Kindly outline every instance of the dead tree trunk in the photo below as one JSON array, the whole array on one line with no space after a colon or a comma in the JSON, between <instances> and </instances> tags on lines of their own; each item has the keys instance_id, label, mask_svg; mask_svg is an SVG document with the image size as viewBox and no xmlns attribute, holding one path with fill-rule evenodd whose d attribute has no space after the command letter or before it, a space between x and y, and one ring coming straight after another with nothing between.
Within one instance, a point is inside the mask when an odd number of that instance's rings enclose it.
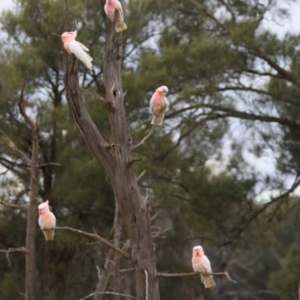
<instances>
[{"instance_id":1,"label":"dead tree trunk","mask_svg":"<svg viewBox=\"0 0 300 300\"><path fill-rule=\"evenodd\" d=\"M27 253L26 254L26 262L25 260L26 267L25 271L26 276L25 283L25 300L36 300L37 282L36 278L35 245L35 230L38 216L37 211L37 201L39 190L39 167L38 163L39 141L38 115L34 123L28 116L25 111L24 104L24 98L23 96L25 85L24 86L20 96L19 103L18 103L20 112L26 122L32 133L32 148L31 159L28 159L28 163L30 166L30 200L27 212L26 246ZM23 156L23 161L25 158Z\"/></svg>"},{"instance_id":2,"label":"dead tree trunk","mask_svg":"<svg viewBox=\"0 0 300 300\"><path fill-rule=\"evenodd\" d=\"M27 252L26 257L26 300L36 300L36 278L35 245L35 230L37 222L38 215L37 214L37 200L39 189L39 178L38 155L39 148L38 131L38 127L37 122L32 125L32 144L31 168L30 191L30 201L27 213L27 219L26 242L26 248Z\"/></svg>"},{"instance_id":3,"label":"dead tree trunk","mask_svg":"<svg viewBox=\"0 0 300 300\"><path fill-rule=\"evenodd\" d=\"M132 263L135 271L136 288L137 300L159 300L159 288L158 281L156 277L156 264L154 254L150 227L149 212L149 206L146 200L141 193L133 170L132 141L126 119L124 104L124 97L121 76L122 52L121 34L116 35L114 29L114 24L110 23L108 27L104 59L104 81L106 92L106 101L109 111L109 116L111 131L109 141L105 141L93 122L88 113L81 97L76 64L74 59L71 66L68 62L68 55L64 50L63 59L64 80L66 89L66 95L69 108L81 132L96 158L104 168L110 180L116 200L119 206L121 216L124 222L130 241Z\"/></svg>"},{"instance_id":4,"label":"dead tree trunk","mask_svg":"<svg viewBox=\"0 0 300 300\"><path fill-rule=\"evenodd\" d=\"M97 292L104 292L107 287L113 271L114 271L115 279L114 286L113 288L115 292L120 292L119 289L120 282L119 273L119 265L120 255L116 252L111 249L108 252L102 273L100 275L100 271L98 268L98 282L96 288L96 293L93 297L93 300L102 300L105 294L97 294ZM113 231L114 229L114 247L119 248L121 233L121 223L119 211L117 203L116 202ZM115 296L115 298L117 297L119 296ZM117 300L119 299L114 299Z\"/></svg>"}]
</instances>

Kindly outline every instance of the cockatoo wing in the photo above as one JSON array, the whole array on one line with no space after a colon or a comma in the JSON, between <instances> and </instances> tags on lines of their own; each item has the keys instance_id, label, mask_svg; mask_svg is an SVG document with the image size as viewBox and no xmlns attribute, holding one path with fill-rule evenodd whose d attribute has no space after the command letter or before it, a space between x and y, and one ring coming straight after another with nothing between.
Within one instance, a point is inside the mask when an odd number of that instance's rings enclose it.
<instances>
[{"instance_id":1,"label":"cockatoo wing","mask_svg":"<svg viewBox=\"0 0 300 300\"><path fill-rule=\"evenodd\" d=\"M41 229L50 229L55 228L56 224L56 219L55 215L51 212L50 212L46 215L40 216L38 220L39 225Z\"/></svg>"},{"instance_id":2,"label":"cockatoo wing","mask_svg":"<svg viewBox=\"0 0 300 300\"><path fill-rule=\"evenodd\" d=\"M84 45L78 41L76 41L81 47L82 49L88 52L89 52L89 49Z\"/></svg>"},{"instance_id":3,"label":"cockatoo wing","mask_svg":"<svg viewBox=\"0 0 300 300\"><path fill-rule=\"evenodd\" d=\"M166 111L168 108L170 103L168 99L166 98L168 97L165 97L166 107Z\"/></svg>"},{"instance_id":4,"label":"cockatoo wing","mask_svg":"<svg viewBox=\"0 0 300 300\"><path fill-rule=\"evenodd\" d=\"M121 1L117 1L117 6L119 10L119 13L121 16L123 20L123 11L122 6L120 2Z\"/></svg>"},{"instance_id":5,"label":"cockatoo wing","mask_svg":"<svg viewBox=\"0 0 300 300\"><path fill-rule=\"evenodd\" d=\"M203 260L203 265L205 269L205 272L211 273L212 271L210 262L207 257L207 256L204 255Z\"/></svg>"},{"instance_id":6,"label":"cockatoo wing","mask_svg":"<svg viewBox=\"0 0 300 300\"><path fill-rule=\"evenodd\" d=\"M150 100L150 106L151 112L153 107L154 96L152 96L152 98Z\"/></svg>"},{"instance_id":7,"label":"cockatoo wing","mask_svg":"<svg viewBox=\"0 0 300 300\"><path fill-rule=\"evenodd\" d=\"M49 213L52 215L53 219L53 224L55 228L56 226L56 219L55 215L51 212Z\"/></svg>"},{"instance_id":8,"label":"cockatoo wing","mask_svg":"<svg viewBox=\"0 0 300 300\"><path fill-rule=\"evenodd\" d=\"M42 230L42 224L41 217L39 217L38 222L39 225Z\"/></svg>"},{"instance_id":9,"label":"cockatoo wing","mask_svg":"<svg viewBox=\"0 0 300 300\"><path fill-rule=\"evenodd\" d=\"M82 44L76 41L73 41L69 43L70 51L80 60L81 60L88 69L92 69L92 65L91 63L92 59L91 56L84 51L81 45L83 45Z\"/></svg>"},{"instance_id":10,"label":"cockatoo wing","mask_svg":"<svg viewBox=\"0 0 300 300\"><path fill-rule=\"evenodd\" d=\"M122 6L120 2L119 1L115 2L117 3L117 8L119 12L119 17L116 24L115 28L116 32L119 32L127 29L127 26L125 22L124 23L124 18Z\"/></svg>"},{"instance_id":11,"label":"cockatoo wing","mask_svg":"<svg viewBox=\"0 0 300 300\"><path fill-rule=\"evenodd\" d=\"M105 12L109 19L111 18L109 17L106 5L105 3L104 10Z\"/></svg>"}]
</instances>

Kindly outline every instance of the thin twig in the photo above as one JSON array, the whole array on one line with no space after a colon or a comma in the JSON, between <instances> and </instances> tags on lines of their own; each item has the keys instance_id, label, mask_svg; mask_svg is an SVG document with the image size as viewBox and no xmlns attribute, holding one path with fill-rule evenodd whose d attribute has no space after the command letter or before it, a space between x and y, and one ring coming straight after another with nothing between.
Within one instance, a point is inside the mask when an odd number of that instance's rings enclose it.
<instances>
[{"instance_id":1,"label":"thin twig","mask_svg":"<svg viewBox=\"0 0 300 300\"><path fill-rule=\"evenodd\" d=\"M96 231L94 229L94 233L90 233L86 232L73 228L64 226L65 227L55 227L55 229L60 230L66 230L70 231L86 236L93 238L105 244L109 247L115 251L119 253L123 256L129 259L131 259L131 258L130 254L116 247L110 242L104 238L98 235Z\"/></svg>"},{"instance_id":2,"label":"thin twig","mask_svg":"<svg viewBox=\"0 0 300 300\"><path fill-rule=\"evenodd\" d=\"M133 272L134 270L134 268L128 268L126 269L122 269L118 272L122 273Z\"/></svg>"},{"instance_id":3,"label":"thin twig","mask_svg":"<svg viewBox=\"0 0 300 300\"><path fill-rule=\"evenodd\" d=\"M134 150L138 148L140 146L144 144L146 140L150 137L153 132L155 126L152 126L151 130L150 131L138 144L134 145L132 149Z\"/></svg>"},{"instance_id":4,"label":"thin twig","mask_svg":"<svg viewBox=\"0 0 300 300\"><path fill-rule=\"evenodd\" d=\"M38 165L37 167L42 167L50 165L59 166L61 167L64 166L58 163L48 162L50 163L46 163Z\"/></svg>"},{"instance_id":5,"label":"thin twig","mask_svg":"<svg viewBox=\"0 0 300 300\"><path fill-rule=\"evenodd\" d=\"M107 104L109 102L107 101L102 97L96 93L88 92L90 91L81 88L82 91L90 95L91 96L95 97L101 101Z\"/></svg>"},{"instance_id":6,"label":"thin twig","mask_svg":"<svg viewBox=\"0 0 300 300\"><path fill-rule=\"evenodd\" d=\"M18 154L26 164L30 165L31 164L31 160L24 152L20 150L8 136L0 129L0 135L2 138L7 144L11 149L18 153Z\"/></svg>"},{"instance_id":7,"label":"thin twig","mask_svg":"<svg viewBox=\"0 0 300 300\"><path fill-rule=\"evenodd\" d=\"M118 296L130 299L136 299L138 298L129 295L113 292L97 292L93 293L78 300L84 300L94 296L95 295L99 295L103 294L112 295Z\"/></svg>"},{"instance_id":8,"label":"thin twig","mask_svg":"<svg viewBox=\"0 0 300 300\"><path fill-rule=\"evenodd\" d=\"M172 278L173 277L185 277L197 275L201 274L204 275L222 276L224 276L231 282L236 283L238 282L232 279L231 278L227 272L223 272L209 273L198 272L194 272L192 273L157 273L156 277Z\"/></svg>"},{"instance_id":9,"label":"thin twig","mask_svg":"<svg viewBox=\"0 0 300 300\"><path fill-rule=\"evenodd\" d=\"M27 124L32 130L34 129L34 125L32 121L27 114L25 110L24 103L24 92L26 84L26 81L24 81L22 89L20 95L18 103L19 110L24 119Z\"/></svg>"},{"instance_id":10,"label":"thin twig","mask_svg":"<svg viewBox=\"0 0 300 300\"><path fill-rule=\"evenodd\" d=\"M51 33L54 35L60 38L61 38L61 36L55 33Z\"/></svg>"},{"instance_id":11,"label":"thin twig","mask_svg":"<svg viewBox=\"0 0 300 300\"><path fill-rule=\"evenodd\" d=\"M134 163L134 162L141 161L141 158L137 157L130 157L128 163L130 165Z\"/></svg>"},{"instance_id":12,"label":"thin twig","mask_svg":"<svg viewBox=\"0 0 300 300\"><path fill-rule=\"evenodd\" d=\"M9 266L10 268L11 262L9 258L9 254L13 252L20 252L27 253L27 251L25 247L23 246L24 247L13 248L9 248L6 250L4 250L0 249L1 254L2 253L6 253L6 257L8 261L8 268Z\"/></svg>"},{"instance_id":13,"label":"thin twig","mask_svg":"<svg viewBox=\"0 0 300 300\"><path fill-rule=\"evenodd\" d=\"M144 270L145 276L145 300L148 300L148 285L149 287L148 278L148 274L147 270Z\"/></svg>"},{"instance_id":14,"label":"thin twig","mask_svg":"<svg viewBox=\"0 0 300 300\"><path fill-rule=\"evenodd\" d=\"M146 172L146 170L144 170L136 179L137 182L143 177Z\"/></svg>"},{"instance_id":15,"label":"thin twig","mask_svg":"<svg viewBox=\"0 0 300 300\"><path fill-rule=\"evenodd\" d=\"M116 247L111 243L97 234L97 233L94 228L94 234L96 238L97 239L105 244L117 252L118 252L125 257L129 259L131 259L131 255L128 253L124 251L117 247Z\"/></svg>"}]
</instances>

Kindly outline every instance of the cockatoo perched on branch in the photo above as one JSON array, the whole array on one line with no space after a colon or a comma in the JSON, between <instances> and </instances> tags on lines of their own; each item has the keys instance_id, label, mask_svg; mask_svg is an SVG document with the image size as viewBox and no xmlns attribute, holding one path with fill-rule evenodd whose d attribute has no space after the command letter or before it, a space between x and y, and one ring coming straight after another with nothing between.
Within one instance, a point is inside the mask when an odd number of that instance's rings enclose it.
<instances>
[{"instance_id":1,"label":"cockatoo perched on branch","mask_svg":"<svg viewBox=\"0 0 300 300\"><path fill-rule=\"evenodd\" d=\"M91 61L93 60L91 56L87 53L84 51L89 51L89 49L81 43L75 40L75 39L77 35L77 31L73 31L75 32L64 32L61 36L64 48L68 53L73 54L80 60L81 60L86 67L91 70L92 69L92 65Z\"/></svg>"},{"instance_id":2,"label":"cockatoo perched on branch","mask_svg":"<svg viewBox=\"0 0 300 300\"><path fill-rule=\"evenodd\" d=\"M212 273L210 262L207 257L204 254L203 248L200 246L196 246L193 248L192 265L195 272ZM210 288L215 286L216 284L214 280L212 275L204 275L200 274L201 281L204 283L205 288Z\"/></svg>"},{"instance_id":3,"label":"cockatoo perched on branch","mask_svg":"<svg viewBox=\"0 0 300 300\"><path fill-rule=\"evenodd\" d=\"M39 217L38 222L40 227L43 231L46 241L49 241L54 239L54 235L55 233L54 229L56 225L56 218L52 212L50 210L48 203L50 201L48 201L41 203L38 207L39 213Z\"/></svg>"},{"instance_id":4,"label":"cockatoo perched on branch","mask_svg":"<svg viewBox=\"0 0 300 300\"><path fill-rule=\"evenodd\" d=\"M123 11L121 3L117 0L106 0L106 3L104 7L105 12L108 17L112 22L114 21L115 11L116 9L118 12L118 18L116 22L115 29L116 32L119 32L127 29L127 26L124 21Z\"/></svg>"},{"instance_id":5,"label":"cockatoo perched on branch","mask_svg":"<svg viewBox=\"0 0 300 300\"><path fill-rule=\"evenodd\" d=\"M162 86L158 88L157 88L150 101L150 108L152 112L153 116L151 124L154 125L162 125L166 111L168 107L169 103L168 99L166 97L167 92L168 94L168 89L166 86Z\"/></svg>"}]
</instances>

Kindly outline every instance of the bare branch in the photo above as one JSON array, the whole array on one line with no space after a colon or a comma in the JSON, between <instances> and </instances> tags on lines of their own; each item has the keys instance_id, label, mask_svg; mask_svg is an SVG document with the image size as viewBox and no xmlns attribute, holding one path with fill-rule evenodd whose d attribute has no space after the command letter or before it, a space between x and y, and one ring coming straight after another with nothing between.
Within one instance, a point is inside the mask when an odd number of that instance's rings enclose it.
<instances>
[{"instance_id":1,"label":"bare branch","mask_svg":"<svg viewBox=\"0 0 300 300\"><path fill-rule=\"evenodd\" d=\"M145 295L145 300L148 300L148 294L149 292L148 290L149 286L148 288L149 284L148 279L148 274L147 270L144 270L145 276L145 289L146 289L145 293L146 297Z\"/></svg>"},{"instance_id":2,"label":"bare branch","mask_svg":"<svg viewBox=\"0 0 300 300\"><path fill-rule=\"evenodd\" d=\"M185 277L197 275L201 274L204 275L222 276L225 276L230 282L237 283L237 281L233 280L229 275L227 272L220 272L208 273L198 272L195 272L191 273L157 273L157 277L169 278L178 277Z\"/></svg>"},{"instance_id":3,"label":"bare branch","mask_svg":"<svg viewBox=\"0 0 300 300\"><path fill-rule=\"evenodd\" d=\"M130 254L114 246L112 243L98 235L96 231L94 229L94 233L90 233L86 232L73 228L64 226L65 227L55 227L55 229L60 230L66 230L74 232L85 236L93 238L103 243L115 251L119 253L123 256L129 259L131 259L131 258Z\"/></svg>"},{"instance_id":4,"label":"bare branch","mask_svg":"<svg viewBox=\"0 0 300 300\"><path fill-rule=\"evenodd\" d=\"M4 250L0 249L0 253L6 253L6 257L8 261L8 267L10 267L11 263L10 259L9 258L9 254L13 252L19 252L28 253L25 247L23 246L24 247L13 248L9 248L6 250Z\"/></svg>"},{"instance_id":5,"label":"bare branch","mask_svg":"<svg viewBox=\"0 0 300 300\"><path fill-rule=\"evenodd\" d=\"M102 97L96 93L92 93L87 90L81 88L82 91L88 94L93 97L94 97L107 104L108 104L108 101L107 101Z\"/></svg>"},{"instance_id":6,"label":"bare branch","mask_svg":"<svg viewBox=\"0 0 300 300\"><path fill-rule=\"evenodd\" d=\"M31 119L30 119L25 111L24 102L24 93L26 82L24 81L22 89L20 95L18 103L19 110L24 119L28 126L32 129L34 128L34 125Z\"/></svg>"},{"instance_id":7,"label":"bare branch","mask_svg":"<svg viewBox=\"0 0 300 300\"><path fill-rule=\"evenodd\" d=\"M28 210L28 206L27 205L15 204L4 202L1 198L0 201L0 205L7 207L15 208L19 209Z\"/></svg>"},{"instance_id":8,"label":"bare branch","mask_svg":"<svg viewBox=\"0 0 300 300\"><path fill-rule=\"evenodd\" d=\"M64 166L58 163L48 162L50 163L46 163L38 165L37 167L42 167L50 165L59 166L61 167Z\"/></svg>"},{"instance_id":9,"label":"bare branch","mask_svg":"<svg viewBox=\"0 0 300 300\"><path fill-rule=\"evenodd\" d=\"M84 300L94 296L95 295L99 295L103 294L112 295L118 296L130 299L136 299L138 298L129 295L113 292L96 292L91 294L87 296L84 296L86 297L80 299L80 300Z\"/></svg>"},{"instance_id":10,"label":"bare branch","mask_svg":"<svg viewBox=\"0 0 300 300\"><path fill-rule=\"evenodd\" d=\"M137 157L130 157L128 163L130 165L134 163L134 162L141 161L141 158Z\"/></svg>"},{"instance_id":11,"label":"bare branch","mask_svg":"<svg viewBox=\"0 0 300 300\"><path fill-rule=\"evenodd\" d=\"M25 163L29 165L31 164L31 160L24 152L20 150L8 136L0 129L0 135L2 138L12 150L13 150L22 158Z\"/></svg>"},{"instance_id":12,"label":"bare branch","mask_svg":"<svg viewBox=\"0 0 300 300\"><path fill-rule=\"evenodd\" d=\"M134 150L136 149L145 143L148 138L150 137L153 132L155 126L152 126L151 130L150 131L138 144L134 145L132 149Z\"/></svg>"},{"instance_id":13,"label":"bare branch","mask_svg":"<svg viewBox=\"0 0 300 300\"><path fill-rule=\"evenodd\" d=\"M97 239L101 242L105 244L113 250L117 252L126 258L131 259L131 258L130 254L116 247L111 243L97 234L95 230L95 232L94 235L96 239Z\"/></svg>"},{"instance_id":14,"label":"bare branch","mask_svg":"<svg viewBox=\"0 0 300 300\"><path fill-rule=\"evenodd\" d=\"M57 33L51 33L54 35L60 38L61 40L61 35L55 34Z\"/></svg>"},{"instance_id":15,"label":"bare branch","mask_svg":"<svg viewBox=\"0 0 300 300\"><path fill-rule=\"evenodd\" d=\"M122 269L118 272L122 273L133 272L134 270L134 268L128 268L126 269Z\"/></svg>"},{"instance_id":16,"label":"bare branch","mask_svg":"<svg viewBox=\"0 0 300 300\"><path fill-rule=\"evenodd\" d=\"M110 249L107 254L105 260L105 262L103 267L103 271L101 272L99 267L97 265L98 282L96 288L95 293L104 291L106 288L109 281L110 276L112 275L112 269L114 265L113 262L114 251L111 249ZM99 295L95 294L93 299L96 300L100 300L102 299L102 295Z\"/></svg>"},{"instance_id":17,"label":"bare branch","mask_svg":"<svg viewBox=\"0 0 300 300\"><path fill-rule=\"evenodd\" d=\"M137 182L143 177L146 172L146 170L144 170L136 179Z\"/></svg>"}]
</instances>

